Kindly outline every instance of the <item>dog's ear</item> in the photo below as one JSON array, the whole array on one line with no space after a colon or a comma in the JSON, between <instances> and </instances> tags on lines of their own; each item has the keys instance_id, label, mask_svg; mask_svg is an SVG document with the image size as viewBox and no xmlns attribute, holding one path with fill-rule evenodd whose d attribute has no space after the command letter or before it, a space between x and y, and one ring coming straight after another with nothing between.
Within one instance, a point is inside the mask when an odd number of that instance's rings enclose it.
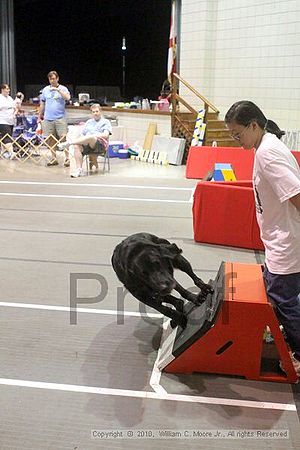
<instances>
[{"instance_id":1,"label":"dog's ear","mask_svg":"<svg viewBox=\"0 0 300 450\"><path fill-rule=\"evenodd\" d=\"M126 258L126 261L135 259L142 253L147 252L149 248L154 248L152 247L157 245L155 244L149 243L148 241L140 240L141 241L127 243L128 244L125 250L124 250Z\"/></svg>"},{"instance_id":2,"label":"dog's ear","mask_svg":"<svg viewBox=\"0 0 300 450\"><path fill-rule=\"evenodd\" d=\"M182 252L182 248L181 250L177 245L173 243L174 244L160 244L161 251L161 255L166 258L173 259Z\"/></svg>"},{"instance_id":3,"label":"dog's ear","mask_svg":"<svg viewBox=\"0 0 300 450\"><path fill-rule=\"evenodd\" d=\"M126 266L126 271L131 274L133 274L143 269L144 264L143 263L145 257L149 255L152 248L158 247L154 244L141 240L141 241L129 243L125 251L124 266Z\"/></svg>"}]
</instances>

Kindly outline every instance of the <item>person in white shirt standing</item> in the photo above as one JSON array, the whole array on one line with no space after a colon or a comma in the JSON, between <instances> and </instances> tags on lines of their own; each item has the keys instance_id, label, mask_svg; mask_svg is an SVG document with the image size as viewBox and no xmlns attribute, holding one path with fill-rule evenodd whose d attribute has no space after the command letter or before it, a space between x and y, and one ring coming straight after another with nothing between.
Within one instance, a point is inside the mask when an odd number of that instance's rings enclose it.
<instances>
[{"instance_id":1,"label":"person in white shirt standing","mask_svg":"<svg viewBox=\"0 0 300 450\"><path fill-rule=\"evenodd\" d=\"M16 108L15 103L13 99L10 95L10 88L8 84L4 83L0 85L1 94L0 92L0 132L1 146L1 150L5 152L4 155L8 155L11 160L15 156L13 150L13 144L11 139L13 131L13 127L15 122Z\"/></svg>"},{"instance_id":2,"label":"person in white shirt standing","mask_svg":"<svg viewBox=\"0 0 300 450\"><path fill-rule=\"evenodd\" d=\"M295 158L291 152L280 140L284 132L272 121L267 119L261 110L253 103L249 101L239 101L232 105L225 117L226 124L233 138L239 141L243 148L255 150L253 174L253 185L255 197L257 219L265 249L265 261L264 276L267 293L274 305L279 320L283 326L291 349L291 357L296 373L300 378L300 168Z\"/></svg>"}]
</instances>

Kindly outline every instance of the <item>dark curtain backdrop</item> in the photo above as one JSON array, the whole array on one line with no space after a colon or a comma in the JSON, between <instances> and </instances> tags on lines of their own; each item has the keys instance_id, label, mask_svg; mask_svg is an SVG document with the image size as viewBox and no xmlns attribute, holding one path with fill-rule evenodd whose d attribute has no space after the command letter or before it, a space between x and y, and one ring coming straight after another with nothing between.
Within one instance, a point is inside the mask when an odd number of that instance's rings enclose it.
<instances>
[{"instance_id":1,"label":"dark curtain backdrop","mask_svg":"<svg viewBox=\"0 0 300 450\"><path fill-rule=\"evenodd\" d=\"M13 0L0 0L0 34L1 38L0 47L0 83L6 83L10 85L11 91L11 95L15 96L16 92L16 82L15 57L14 34L14 16L13 7L14 5Z\"/></svg>"},{"instance_id":2,"label":"dark curtain backdrop","mask_svg":"<svg viewBox=\"0 0 300 450\"><path fill-rule=\"evenodd\" d=\"M171 0L54 0L48 1L14 0L17 86L21 91L25 84L47 84L46 74L51 70L57 70L60 75L60 81L64 84L85 85L119 86L122 91L122 37L126 36L126 95L129 99L136 95L151 98L157 98L162 84L166 77L171 5Z\"/></svg>"}]
</instances>

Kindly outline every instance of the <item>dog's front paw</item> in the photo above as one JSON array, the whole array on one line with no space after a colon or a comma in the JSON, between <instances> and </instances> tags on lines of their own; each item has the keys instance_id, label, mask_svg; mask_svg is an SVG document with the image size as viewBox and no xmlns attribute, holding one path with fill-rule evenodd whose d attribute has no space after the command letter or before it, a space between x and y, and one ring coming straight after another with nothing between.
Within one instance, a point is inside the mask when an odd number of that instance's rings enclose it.
<instances>
[{"instance_id":1,"label":"dog's front paw","mask_svg":"<svg viewBox=\"0 0 300 450\"><path fill-rule=\"evenodd\" d=\"M212 292L213 289L212 289L210 285L204 282L201 278L197 277L194 281L195 285L200 288L200 289L208 292Z\"/></svg>"},{"instance_id":2,"label":"dog's front paw","mask_svg":"<svg viewBox=\"0 0 300 450\"><path fill-rule=\"evenodd\" d=\"M178 319L172 319L170 323L171 328L175 329L178 325L179 326L184 329L185 328L186 328L187 323L187 319L185 315L183 315Z\"/></svg>"},{"instance_id":3,"label":"dog's front paw","mask_svg":"<svg viewBox=\"0 0 300 450\"><path fill-rule=\"evenodd\" d=\"M202 304L205 299L203 296L202 292L197 293L199 294L194 294L190 293L188 300L192 303L197 306L201 304Z\"/></svg>"},{"instance_id":4,"label":"dog's front paw","mask_svg":"<svg viewBox=\"0 0 300 450\"><path fill-rule=\"evenodd\" d=\"M177 301L175 308L176 306L176 310L180 313L183 313L184 307L184 301L179 299L178 298L178 303Z\"/></svg>"},{"instance_id":5,"label":"dog's front paw","mask_svg":"<svg viewBox=\"0 0 300 450\"><path fill-rule=\"evenodd\" d=\"M197 296L197 300L195 304L200 305L205 302L206 298L206 295L201 291L200 291Z\"/></svg>"},{"instance_id":6,"label":"dog's front paw","mask_svg":"<svg viewBox=\"0 0 300 450\"><path fill-rule=\"evenodd\" d=\"M170 322L170 325L172 329L176 328L178 326L177 321L176 322L173 318Z\"/></svg>"},{"instance_id":7,"label":"dog's front paw","mask_svg":"<svg viewBox=\"0 0 300 450\"><path fill-rule=\"evenodd\" d=\"M209 284L203 283L202 282L202 286L197 286L200 287L202 296L207 296L208 294L213 292L213 289Z\"/></svg>"},{"instance_id":8,"label":"dog's front paw","mask_svg":"<svg viewBox=\"0 0 300 450\"><path fill-rule=\"evenodd\" d=\"M204 290L201 290L198 294L193 297L195 298L190 300L196 305L200 305L205 302L209 293L213 292L212 290L208 291Z\"/></svg>"}]
</instances>

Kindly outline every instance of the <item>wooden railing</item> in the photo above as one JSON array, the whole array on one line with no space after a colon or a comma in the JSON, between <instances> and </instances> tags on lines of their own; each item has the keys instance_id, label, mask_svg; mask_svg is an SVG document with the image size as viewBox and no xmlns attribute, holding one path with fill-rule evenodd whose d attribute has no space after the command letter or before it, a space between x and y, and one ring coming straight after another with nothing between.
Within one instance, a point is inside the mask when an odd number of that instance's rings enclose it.
<instances>
[{"instance_id":1,"label":"wooden railing","mask_svg":"<svg viewBox=\"0 0 300 450\"><path fill-rule=\"evenodd\" d=\"M179 84L180 82L190 91L198 98L203 102L205 111L205 118L210 108L214 113L219 113L218 108L209 101L206 97L201 94L185 80L181 76L176 73L173 73L172 82L172 111L175 113L178 109L179 104L181 103L191 112L197 114L197 111L191 106L178 94L179 90Z\"/></svg>"},{"instance_id":2,"label":"wooden railing","mask_svg":"<svg viewBox=\"0 0 300 450\"><path fill-rule=\"evenodd\" d=\"M194 129L198 113L198 111L185 100L179 93L179 84L182 83L188 90L194 94L204 107L204 120L205 124L207 121L209 109L217 115L219 112L218 108L209 101L206 97L201 94L177 73L174 73L172 77L172 86L171 99L172 109L171 118L172 136L185 138L186 142L183 162L186 161L189 149L192 141ZM180 106L183 105L187 111L183 112L180 111ZM199 109L203 107L200 105Z\"/></svg>"}]
</instances>

